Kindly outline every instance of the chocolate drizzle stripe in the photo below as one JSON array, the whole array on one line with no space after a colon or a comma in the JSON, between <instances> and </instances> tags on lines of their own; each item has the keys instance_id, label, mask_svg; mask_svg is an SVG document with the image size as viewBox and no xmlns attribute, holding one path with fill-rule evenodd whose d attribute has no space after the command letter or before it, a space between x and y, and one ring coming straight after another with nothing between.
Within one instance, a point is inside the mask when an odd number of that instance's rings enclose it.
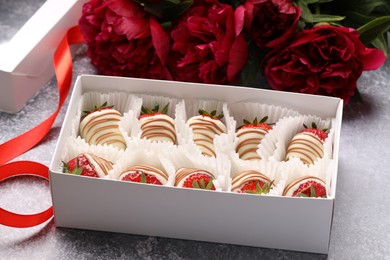
<instances>
[{"instance_id":1,"label":"chocolate drizzle stripe","mask_svg":"<svg viewBox=\"0 0 390 260\"><path fill-rule=\"evenodd\" d=\"M152 166L140 164L137 164L130 167L124 172L121 174L120 179L122 179L126 174L127 173L131 171L139 171L143 172L147 174L153 175L157 177L160 176L166 181L168 180L168 175L164 172L157 168Z\"/></svg>"},{"instance_id":2,"label":"chocolate drizzle stripe","mask_svg":"<svg viewBox=\"0 0 390 260\"><path fill-rule=\"evenodd\" d=\"M232 182L232 188L231 190L233 191L239 188L249 181L260 181L264 183L270 183L271 181L267 176L257 171L253 170L249 170L247 171L246 171L239 173L233 177Z\"/></svg>"},{"instance_id":3,"label":"chocolate drizzle stripe","mask_svg":"<svg viewBox=\"0 0 390 260\"><path fill-rule=\"evenodd\" d=\"M82 128L81 134L84 135L86 131L87 133L91 128L97 124L98 124L109 121L120 121L121 115L118 111L111 109L113 110L104 110L97 112L89 114L88 116L84 118L82 122L84 122L85 123Z\"/></svg>"},{"instance_id":4,"label":"chocolate drizzle stripe","mask_svg":"<svg viewBox=\"0 0 390 260\"><path fill-rule=\"evenodd\" d=\"M244 129L240 131L240 129L237 133L237 137L240 137L247 134L254 134L262 136L261 139L265 137L264 136L269 132L263 129L258 129L254 128L252 129Z\"/></svg>"},{"instance_id":5,"label":"chocolate drizzle stripe","mask_svg":"<svg viewBox=\"0 0 390 260\"><path fill-rule=\"evenodd\" d=\"M295 149L299 149L300 148L299 145L308 147L304 149L308 150L311 150L315 156L316 155L318 157L322 157L322 147L318 146L316 143L309 140L301 139L296 139L291 142L287 151L287 154L290 150ZM299 146L297 148L293 147L295 146ZM291 149L290 148L291 146Z\"/></svg>"}]
</instances>

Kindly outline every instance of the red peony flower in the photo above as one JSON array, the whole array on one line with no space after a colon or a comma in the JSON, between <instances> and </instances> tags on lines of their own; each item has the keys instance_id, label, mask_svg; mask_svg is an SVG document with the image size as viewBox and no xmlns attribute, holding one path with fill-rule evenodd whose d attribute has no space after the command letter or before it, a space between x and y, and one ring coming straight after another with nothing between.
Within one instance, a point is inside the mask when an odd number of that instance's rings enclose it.
<instances>
[{"instance_id":1,"label":"red peony flower","mask_svg":"<svg viewBox=\"0 0 390 260\"><path fill-rule=\"evenodd\" d=\"M359 39L359 35L356 30L351 28L322 25L311 29L302 31L295 36L287 47L269 54L265 69L265 75L270 85L273 89L280 90L334 96L344 99L344 104L348 103L350 97L354 95L357 80L361 75L363 70L374 70L381 66L385 61L385 57L383 52L376 49L366 48Z\"/></svg>"},{"instance_id":2,"label":"red peony flower","mask_svg":"<svg viewBox=\"0 0 390 260\"><path fill-rule=\"evenodd\" d=\"M246 0L243 5L239 6L236 11L236 16L243 17L245 19L239 19L245 22L243 24L236 23L236 32L240 32L244 29L260 48L275 48L285 43L294 33L297 27L301 12L301 9L295 6L294 2L290 0Z\"/></svg>"},{"instance_id":3,"label":"red peony flower","mask_svg":"<svg viewBox=\"0 0 390 260\"><path fill-rule=\"evenodd\" d=\"M248 57L248 49L246 41L242 34L236 36L234 30L235 26L234 11L230 5L223 4L210 0L205 2L201 5L196 3L178 20L171 33L171 37L173 41L173 48L174 53L170 56L172 67L171 71L175 79L184 81L210 83L223 84L236 82L239 74L246 62Z\"/></svg>"},{"instance_id":4,"label":"red peony flower","mask_svg":"<svg viewBox=\"0 0 390 260\"><path fill-rule=\"evenodd\" d=\"M90 58L93 65L98 69L100 73L108 75L164 79L171 79L170 74L165 66L169 51L170 40L168 35L156 20L144 12L140 5L133 1L123 0L92 0L83 5L82 16L79 21L80 29L85 39L88 49L87 53Z\"/></svg>"}]
</instances>

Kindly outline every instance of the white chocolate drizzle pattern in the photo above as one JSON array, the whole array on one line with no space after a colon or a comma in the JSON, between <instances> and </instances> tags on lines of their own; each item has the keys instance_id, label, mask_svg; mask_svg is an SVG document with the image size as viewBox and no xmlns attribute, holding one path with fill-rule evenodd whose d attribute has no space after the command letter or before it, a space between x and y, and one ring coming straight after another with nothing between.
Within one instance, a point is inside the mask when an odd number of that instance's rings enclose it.
<instances>
[{"instance_id":1,"label":"white chocolate drizzle pattern","mask_svg":"<svg viewBox=\"0 0 390 260\"><path fill-rule=\"evenodd\" d=\"M226 127L220 120L214 119L209 118L211 117L204 116L198 115L200 116L195 116L189 119L187 122L189 126L192 130L194 136L194 140L195 144L199 147L203 155L210 156L208 157L216 156L215 151L214 145L213 141L215 136L226 132Z\"/></svg>"},{"instance_id":2,"label":"white chocolate drizzle pattern","mask_svg":"<svg viewBox=\"0 0 390 260\"><path fill-rule=\"evenodd\" d=\"M175 131L174 120L170 116L163 114L157 114L159 115L141 117L140 121L142 134L140 138L156 141L165 141L170 142L174 144L176 143L176 135Z\"/></svg>"},{"instance_id":3,"label":"white chocolate drizzle pattern","mask_svg":"<svg viewBox=\"0 0 390 260\"><path fill-rule=\"evenodd\" d=\"M239 192L247 182L252 181L260 181L266 184L267 183L271 183L271 181L268 177L261 173L257 171L253 170L248 170L243 172L242 172L235 175L232 179L232 186L231 190L234 192Z\"/></svg>"},{"instance_id":4,"label":"white chocolate drizzle pattern","mask_svg":"<svg viewBox=\"0 0 390 260\"><path fill-rule=\"evenodd\" d=\"M323 142L320 138L315 135L311 133L306 132L302 132L295 135L291 141L287 149L286 160L288 160L293 157L298 157L303 163L308 164L313 164L318 158L322 158L324 154L323 147Z\"/></svg>"},{"instance_id":5,"label":"white chocolate drizzle pattern","mask_svg":"<svg viewBox=\"0 0 390 260\"><path fill-rule=\"evenodd\" d=\"M101 157L97 156L93 154L87 153L82 154L85 156L96 172L99 176L100 177L105 177L108 173L109 171L113 169L113 164L109 161Z\"/></svg>"},{"instance_id":6,"label":"white chocolate drizzle pattern","mask_svg":"<svg viewBox=\"0 0 390 260\"><path fill-rule=\"evenodd\" d=\"M236 148L236 152L239 154L239 158L243 159L244 160L261 160L261 156L256 152L261 141L265 136L268 132L267 130L260 128L245 128L238 130L238 131L236 135L238 139L238 143Z\"/></svg>"},{"instance_id":7,"label":"white chocolate drizzle pattern","mask_svg":"<svg viewBox=\"0 0 390 260\"><path fill-rule=\"evenodd\" d=\"M175 185L173 186L182 187L184 183L187 178L194 174L204 174L208 175L212 178L215 179L214 175L207 171L198 169L190 168L181 168L176 171L175 181Z\"/></svg>"},{"instance_id":8,"label":"white chocolate drizzle pattern","mask_svg":"<svg viewBox=\"0 0 390 260\"><path fill-rule=\"evenodd\" d=\"M125 141L119 129L119 122L122 116L121 113L114 109L103 109L103 110L90 113L80 122L80 136L85 139L88 144L95 145L102 144L112 145L120 149L125 149L126 147Z\"/></svg>"},{"instance_id":9,"label":"white chocolate drizzle pattern","mask_svg":"<svg viewBox=\"0 0 390 260\"><path fill-rule=\"evenodd\" d=\"M309 181L313 181L319 183L325 187L326 187L324 181L319 178L312 176L304 176L304 177L296 179L285 187L283 191L283 196L292 196L294 193L300 186L302 184Z\"/></svg>"},{"instance_id":10,"label":"white chocolate drizzle pattern","mask_svg":"<svg viewBox=\"0 0 390 260\"><path fill-rule=\"evenodd\" d=\"M139 172L142 173L152 175L156 177L163 185L166 184L167 180L168 180L168 176L166 173L159 169L155 167L148 165L140 164L136 164L128 168L127 169L127 170L120 175L119 180L122 180L126 175Z\"/></svg>"}]
</instances>

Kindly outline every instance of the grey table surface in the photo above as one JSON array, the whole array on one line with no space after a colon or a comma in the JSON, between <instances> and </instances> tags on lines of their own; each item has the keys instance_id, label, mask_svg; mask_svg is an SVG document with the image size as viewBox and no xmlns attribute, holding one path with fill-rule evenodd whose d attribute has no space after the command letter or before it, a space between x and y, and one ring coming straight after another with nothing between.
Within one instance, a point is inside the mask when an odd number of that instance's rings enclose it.
<instances>
[{"instance_id":1,"label":"grey table surface","mask_svg":"<svg viewBox=\"0 0 390 260\"><path fill-rule=\"evenodd\" d=\"M377 71L363 73L358 83L362 99L353 98L344 108L339 159L339 171L330 246L328 255L212 243L133 235L62 228L57 228L53 220L32 228L18 229L0 226L0 259L210 259L334 259L390 259L390 202L388 189L390 185L390 108L390 60ZM0 113L0 144L35 126L53 113L58 102L57 85L53 77L26 105L18 114ZM33 177L11 179L0 183L0 206L15 212L30 214L44 210L51 205L51 197L48 183ZM0 0L0 44L8 41L39 7L43 4L45 0ZM20 156L15 160L34 160L49 166L67 106L67 102L62 109L51 131L38 146ZM74 80L78 74L92 74L96 73L85 54L83 47L74 58Z\"/></svg>"}]
</instances>

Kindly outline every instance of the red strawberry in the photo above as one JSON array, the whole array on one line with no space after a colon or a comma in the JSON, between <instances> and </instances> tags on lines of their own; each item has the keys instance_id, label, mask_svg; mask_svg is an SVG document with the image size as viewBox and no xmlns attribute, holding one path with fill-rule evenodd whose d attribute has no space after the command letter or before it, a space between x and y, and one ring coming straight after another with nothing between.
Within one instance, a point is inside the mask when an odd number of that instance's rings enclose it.
<instances>
[{"instance_id":1,"label":"red strawberry","mask_svg":"<svg viewBox=\"0 0 390 260\"><path fill-rule=\"evenodd\" d=\"M190 175L184 182L182 187L187 188L205 189L208 190L215 190L215 188L212 182L214 180L213 179L210 175L201 173L197 173Z\"/></svg>"},{"instance_id":2,"label":"red strawberry","mask_svg":"<svg viewBox=\"0 0 390 260\"><path fill-rule=\"evenodd\" d=\"M257 181L253 180L252 181L248 181L241 189L240 192L243 193L263 194L268 194L273 184L273 181L265 183L261 181Z\"/></svg>"},{"instance_id":3,"label":"red strawberry","mask_svg":"<svg viewBox=\"0 0 390 260\"><path fill-rule=\"evenodd\" d=\"M151 184L158 185L162 185L162 183L153 175L145 173L141 171L133 171L135 172L128 173L124 176L123 176L121 180L134 182Z\"/></svg>"},{"instance_id":4,"label":"red strawberry","mask_svg":"<svg viewBox=\"0 0 390 260\"><path fill-rule=\"evenodd\" d=\"M87 116L92 113L95 112L101 111L107 109L111 109L115 106L111 105L113 106L107 106L107 102L105 102L100 106L95 106L93 107L95 108L90 111L83 111L83 114L81 118L81 121Z\"/></svg>"},{"instance_id":5,"label":"red strawberry","mask_svg":"<svg viewBox=\"0 0 390 260\"><path fill-rule=\"evenodd\" d=\"M167 114L168 110L169 102L160 112L159 109L159 104L157 103L155 103L155 105L153 109L150 109L146 107L142 106L141 110L141 114L138 119L140 119L146 117L150 117L156 115L163 114Z\"/></svg>"},{"instance_id":6,"label":"red strawberry","mask_svg":"<svg viewBox=\"0 0 390 260\"><path fill-rule=\"evenodd\" d=\"M313 121L311 129L304 124L305 129L301 131L304 132L305 132L313 134L318 137L323 141L328 137L328 130L326 129L318 129L315 123Z\"/></svg>"},{"instance_id":7,"label":"red strawberry","mask_svg":"<svg viewBox=\"0 0 390 260\"><path fill-rule=\"evenodd\" d=\"M244 124L243 126L239 127L239 129L254 128L259 129L263 129L267 131L271 130L273 128L268 124L266 122L269 116L265 116L259 121L258 121L256 116L252 123L251 122L245 119L243 120Z\"/></svg>"},{"instance_id":8,"label":"red strawberry","mask_svg":"<svg viewBox=\"0 0 390 260\"><path fill-rule=\"evenodd\" d=\"M211 112L210 113L202 109L199 109L198 111L199 115L206 117L208 117L215 120L219 120L223 118L223 116L224 116L222 112L218 115L217 116L217 112L218 111L214 110Z\"/></svg>"},{"instance_id":9,"label":"red strawberry","mask_svg":"<svg viewBox=\"0 0 390 260\"><path fill-rule=\"evenodd\" d=\"M91 177L103 177L107 175L108 171L112 169L112 163L102 158L92 154L88 154L80 154L76 157L72 159L67 163L63 162L63 166L64 172L73 174L77 175L81 175Z\"/></svg>"}]
</instances>

